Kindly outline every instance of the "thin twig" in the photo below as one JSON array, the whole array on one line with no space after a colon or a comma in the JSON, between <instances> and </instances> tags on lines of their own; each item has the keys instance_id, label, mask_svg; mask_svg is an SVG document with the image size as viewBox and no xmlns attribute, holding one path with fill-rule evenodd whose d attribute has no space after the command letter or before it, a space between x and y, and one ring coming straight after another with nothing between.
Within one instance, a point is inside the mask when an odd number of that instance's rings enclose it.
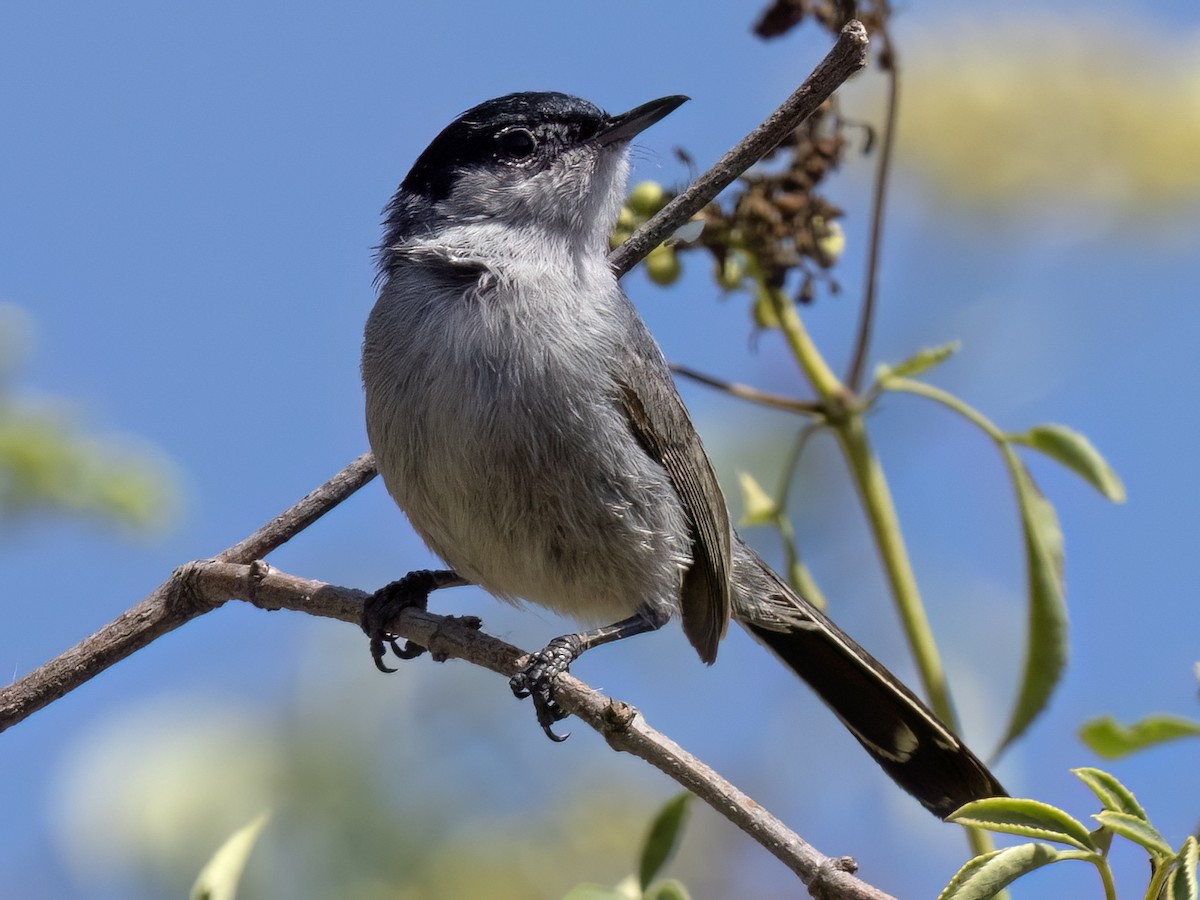
<instances>
[{"instance_id":1,"label":"thin twig","mask_svg":"<svg viewBox=\"0 0 1200 900\"><path fill-rule=\"evenodd\" d=\"M610 698L568 673L556 679L555 698L566 710L599 732L614 749L638 756L691 791L762 845L812 888L813 896L862 900L888 900L888 895L850 875L852 862L825 856L700 760L649 725L635 707ZM238 565L216 561L199 561L182 568L180 578L183 589L212 609L230 600L242 599L265 610L288 609L351 623L357 627L367 593L287 575L264 564ZM453 618L415 609L407 609L386 627L388 631L428 648L436 658L458 658L509 677L528 661L528 653Z\"/></svg>"},{"instance_id":2,"label":"thin twig","mask_svg":"<svg viewBox=\"0 0 1200 900\"><path fill-rule=\"evenodd\" d=\"M816 418L824 417L823 409L816 403L801 401L779 395L768 393L744 384L719 379L680 364L670 364L671 370L681 376L729 394L735 397L767 407L797 413Z\"/></svg>"},{"instance_id":3,"label":"thin twig","mask_svg":"<svg viewBox=\"0 0 1200 900\"><path fill-rule=\"evenodd\" d=\"M218 554L217 558L227 562L248 563L262 558L296 535L372 480L377 474L373 455L366 452L322 485L303 498L283 513L245 539Z\"/></svg>"},{"instance_id":4,"label":"thin twig","mask_svg":"<svg viewBox=\"0 0 1200 900\"><path fill-rule=\"evenodd\" d=\"M873 331L877 301L878 275L887 188L891 167L898 110L899 76L893 44L884 28L878 25L876 32L882 40L881 56L886 56L887 64L882 67L886 73L886 108L881 141L872 194L866 269L864 280L864 295L851 362L844 383L855 393L860 392Z\"/></svg>"},{"instance_id":5,"label":"thin twig","mask_svg":"<svg viewBox=\"0 0 1200 900\"><path fill-rule=\"evenodd\" d=\"M180 569L141 601L93 635L9 685L0 690L0 731L7 729L163 635L216 607L190 594L181 588ZM220 553L217 558L227 562L249 563L265 555L301 531L373 478L375 474L374 459L365 453L320 487L248 537Z\"/></svg>"},{"instance_id":6,"label":"thin twig","mask_svg":"<svg viewBox=\"0 0 1200 900\"><path fill-rule=\"evenodd\" d=\"M624 275L652 250L710 202L726 187L773 149L800 124L813 113L852 75L867 64L868 33L860 21L851 20L843 28L835 45L802 84L765 120L726 154L609 255L609 263L618 276Z\"/></svg>"}]
</instances>

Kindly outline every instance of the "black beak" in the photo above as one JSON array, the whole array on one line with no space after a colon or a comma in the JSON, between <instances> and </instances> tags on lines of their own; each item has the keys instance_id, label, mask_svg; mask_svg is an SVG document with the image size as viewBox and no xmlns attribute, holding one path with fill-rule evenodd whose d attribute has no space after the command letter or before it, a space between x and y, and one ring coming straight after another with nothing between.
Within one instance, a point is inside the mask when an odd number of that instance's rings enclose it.
<instances>
[{"instance_id":1,"label":"black beak","mask_svg":"<svg viewBox=\"0 0 1200 900\"><path fill-rule=\"evenodd\" d=\"M672 95L648 102L625 113L610 117L595 139L600 143L605 145L620 142L627 142L672 112L690 98L682 95Z\"/></svg>"}]
</instances>

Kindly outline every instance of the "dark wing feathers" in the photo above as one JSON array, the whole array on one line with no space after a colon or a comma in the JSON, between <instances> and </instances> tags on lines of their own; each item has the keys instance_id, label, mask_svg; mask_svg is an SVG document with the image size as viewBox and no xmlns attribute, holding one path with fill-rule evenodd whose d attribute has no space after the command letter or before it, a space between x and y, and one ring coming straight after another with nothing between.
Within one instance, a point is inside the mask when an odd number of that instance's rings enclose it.
<instances>
[{"instance_id":1,"label":"dark wing feathers","mask_svg":"<svg viewBox=\"0 0 1200 900\"><path fill-rule=\"evenodd\" d=\"M615 369L623 406L633 432L649 456L664 466L683 504L693 533L693 564L685 574L681 588L682 629L704 662L711 664L716 658L718 644L726 631L731 611L731 526L721 490L702 445L658 349L646 335L650 346L641 353L621 353Z\"/></svg>"}]
</instances>

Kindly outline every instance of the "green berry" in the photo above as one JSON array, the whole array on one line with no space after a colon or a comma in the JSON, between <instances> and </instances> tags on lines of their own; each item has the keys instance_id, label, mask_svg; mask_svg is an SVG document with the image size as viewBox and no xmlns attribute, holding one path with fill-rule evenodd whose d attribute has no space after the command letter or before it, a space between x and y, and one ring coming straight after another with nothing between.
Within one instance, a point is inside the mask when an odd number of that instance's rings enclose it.
<instances>
[{"instance_id":1,"label":"green berry","mask_svg":"<svg viewBox=\"0 0 1200 900\"><path fill-rule=\"evenodd\" d=\"M646 272L651 281L657 284L666 286L674 283L681 273L681 264L673 248L661 245L650 252L645 260Z\"/></svg>"},{"instance_id":2,"label":"green berry","mask_svg":"<svg viewBox=\"0 0 1200 900\"><path fill-rule=\"evenodd\" d=\"M662 186L656 182L644 181L634 186L627 199L627 205L633 213L644 218L648 218L658 212L666 204L666 195Z\"/></svg>"}]
</instances>

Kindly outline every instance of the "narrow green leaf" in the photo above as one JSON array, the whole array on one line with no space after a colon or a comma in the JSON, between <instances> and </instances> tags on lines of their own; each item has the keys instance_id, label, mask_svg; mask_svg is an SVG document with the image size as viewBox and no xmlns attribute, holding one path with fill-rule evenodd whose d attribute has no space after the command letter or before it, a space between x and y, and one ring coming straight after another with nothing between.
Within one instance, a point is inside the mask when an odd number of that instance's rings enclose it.
<instances>
[{"instance_id":1,"label":"narrow green leaf","mask_svg":"<svg viewBox=\"0 0 1200 900\"><path fill-rule=\"evenodd\" d=\"M1111 774L1095 768L1087 767L1079 767L1071 770L1100 800L1105 809L1130 815L1148 821L1147 815L1132 793Z\"/></svg>"},{"instance_id":2,"label":"narrow green leaf","mask_svg":"<svg viewBox=\"0 0 1200 900\"><path fill-rule=\"evenodd\" d=\"M993 897L1018 878L1045 865L1062 860L1091 860L1094 856L1090 852L1075 850L1062 850L1047 844L1030 843L993 851L974 858L966 863L955 875L939 895L937 900L986 900Z\"/></svg>"},{"instance_id":3,"label":"narrow green leaf","mask_svg":"<svg viewBox=\"0 0 1200 900\"><path fill-rule=\"evenodd\" d=\"M263 812L251 822L234 832L214 854L200 872L190 892L190 900L234 900L242 873L253 849L270 816L269 812Z\"/></svg>"},{"instance_id":4,"label":"narrow green leaf","mask_svg":"<svg viewBox=\"0 0 1200 900\"><path fill-rule=\"evenodd\" d=\"M775 521L779 514L779 509L776 503L761 486L753 476L746 472L737 472L742 495L743 513L739 524L743 526L769 524Z\"/></svg>"},{"instance_id":5,"label":"narrow green leaf","mask_svg":"<svg viewBox=\"0 0 1200 900\"><path fill-rule=\"evenodd\" d=\"M1085 436L1065 426L1051 423L1034 426L1024 433L1008 435L1008 439L1042 452L1073 471L1087 481L1109 500L1118 503L1124 502L1126 498L1125 488L1119 477L1102 456Z\"/></svg>"},{"instance_id":6,"label":"narrow green leaf","mask_svg":"<svg viewBox=\"0 0 1200 900\"><path fill-rule=\"evenodd\" d=\"M1162 714L1147 717L1127 727L1121 725L1110 715L1088 721L1080 728L1079 737L1092 751L1104 758L1115 759L1156 744L1180 738L1200 736L1200 723L1177 716Z\"/></svg>"},{"instance_id":7,"label":"narrow green leaf","mask_svg":"<svg viewBox=\"0 0 1200 900\"><path fill-rule=\"evenodd\" d=\"M792 560L788 568L788 580L791 587L819 610L825 612L828 606L828 601L818 586L811 572L795 551L791 549Z\"/></svg>"},{"instance_id":8,"label":"narrow green leaf","mask_svg":"<svg viewBox=\"0 0 1200 900\"><path fill-rule=\"evenodd\" d=\"M876 380L883 382L890 377L906 377L919 374L939 365L959 350L961 345L959 341L953 341L931 348L923 348L912 356L894 365L880 365L876 371Z\"/></svg>"},{"instance_id":9,"label":"narrow green leaf","mask_svg":"<svg viewBox=\"0 0 1200 900\"><path fill-rule=\"evenodd\" d=\"M1174 862L1174 866L1167 881L1163 896L1168 900L1200 900L1200 889L1197 878L1197 870L1200 863L1200 846L1194 836L1189 835Z\"/></svg>"},{"instance_id":10,"label":"narrow green leaf","mask_svg":"<svg viewBox=\"0 0 1200 900\"><path fill-rule=\"evenodd\" d=\"M1092 816L1102 825L1120 836L1140 845L1160 861L1173 857L1176 853L1163 836L1144 818L1122 812L1106 810Z\"/></svg>"},{"instance_id":11,"label":"narrow green leaf","mask_svg":"<svg viewBox=\"0 0 1200 900\"><path fill-rule=\"evenodd\" d=\"M639 893L623 890L621 886L613 887L589 883L584 883L574 887L563 896L563 900L632 900L637 897Z\"/></svg>"},{"instance_id":12,"label":"narrow green leaf","mask_svg":"<svg viewBox=\"0 0 1200 900\"><path fill-rule=\"evenodd\" d=\"M1020 798L990 798L968 803L948 817L947 821L997 832L1037 838L1069 844L1083 850L1092 851L1096 849L1086 826L1064 811L1039 801Z\"/></svg>"},{"instance_id":13,"label":"narrow green leaf","mask_svg":"<svg viewBox=\"0 0 1200 900\"><path fill-rule=\"evenodd\" d=\"M677 848L688 813L691 794L684 791L666 803L659 812L652 824L644 845L639 865L638 874L640 886L643 891L650 885Z\"/></svg>"},{"instance_id":14,"label":"narrow green leaf","mask_svg":"<svg viewBox=\"0 0 1200 900\"><path fill-rule=\"evenodd\" d=\"M1043 496L1014 450L1006 444L1001 447L1017 497L1026 551L1027 578L1029 595L1028 638L1022 682L1006 733L997 749L997 753L1022 734L1045 707L1065 667L1067 656L1067 616L1063 579L1064 556L1062 535L1055 509Z\"/></svg>"}]
</instances>

